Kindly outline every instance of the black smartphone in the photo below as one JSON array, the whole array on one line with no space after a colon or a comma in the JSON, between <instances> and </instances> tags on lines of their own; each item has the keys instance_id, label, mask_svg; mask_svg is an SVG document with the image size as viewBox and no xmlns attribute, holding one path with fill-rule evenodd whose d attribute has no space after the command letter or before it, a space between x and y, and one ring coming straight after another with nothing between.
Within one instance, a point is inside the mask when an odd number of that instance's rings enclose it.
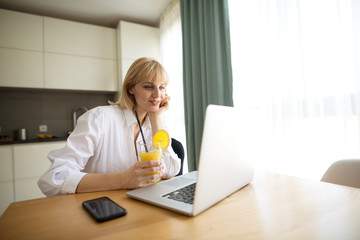
<instances>
[{"instance_id":1,"label":"black smartphone","mask_svg":"<svg viewBox=\"0 0 360 240\"><path fill-rule=\"evenodd\" d=\"M97 222L102 222L116 218L121 217L127 214L127 211L122 207L107 197L100 197L102 198L98 198L89 200L83 202L82 205L90 214Z\"/></svg>"}]
</instances>

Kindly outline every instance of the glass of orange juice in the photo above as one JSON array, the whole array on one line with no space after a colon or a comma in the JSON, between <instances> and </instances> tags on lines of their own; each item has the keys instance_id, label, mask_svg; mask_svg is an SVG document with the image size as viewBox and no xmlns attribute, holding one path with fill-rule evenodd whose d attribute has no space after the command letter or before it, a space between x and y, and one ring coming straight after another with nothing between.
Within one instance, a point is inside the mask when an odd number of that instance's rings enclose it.
<instances>
[{"instance_id":1,"label":"glass of orange juice","mask_svg":"<svg viewBox=\"0 0 360 240\"><path fill-rule=\"evenodd\" d=\"M147 161L151 160L156 161L161 161L161 157L162 151L160 145L160 143L155 144L153 143L148 143L138 142L137 144L137 148L138 154L140 161ZM146 175L152 175L160 173L160 171L156 171L158 172L149 173ZM158 179L151 182L156 182L160 180L161 179Z\"/></svg>"}]
</instances>

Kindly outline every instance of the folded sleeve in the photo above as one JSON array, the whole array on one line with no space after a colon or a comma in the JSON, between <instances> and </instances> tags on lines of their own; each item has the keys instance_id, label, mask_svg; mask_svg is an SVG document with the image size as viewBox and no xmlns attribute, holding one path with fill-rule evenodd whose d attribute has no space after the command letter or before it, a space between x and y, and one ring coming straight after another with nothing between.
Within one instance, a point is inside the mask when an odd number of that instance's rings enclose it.
<instances>
[{"instance_id":1,"label":"folded sleeve","mask_svg":"<svg viewBox=\"0 0 360 240\"><path fill-rule=\"evenodd\" d=\"M38 185L41 190L46 196L50 196L60 194L75 193L78 184L82 178L86 173L82 172L88 162L89 158L93 156L102 133L101 127L102 125L102 117L95 111L89 111L82 115L79 119L76 127L68 139L65 147L64 148L52 151L47 155L52 164L39 180Z\"/></svg>"}]
</instances>

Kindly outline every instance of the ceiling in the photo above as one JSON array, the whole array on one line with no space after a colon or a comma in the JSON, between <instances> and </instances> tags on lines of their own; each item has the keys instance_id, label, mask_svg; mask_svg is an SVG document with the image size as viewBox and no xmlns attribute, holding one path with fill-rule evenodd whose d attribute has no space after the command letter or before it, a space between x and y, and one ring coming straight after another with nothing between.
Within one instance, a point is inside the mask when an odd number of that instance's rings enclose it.
<instances>
[{"instance_id":1,"label":"ceiling","mask_svg":"<svg viewBox=\"0 0 360 240\"><path fill-rule=\"evenodd\" d=\"M122 20L157 27L159 24L160 15L172 0L0 0L0 8L23 12L39 15L87 23L97 25L115 28L120 20Z\"/></svg>"}]
</instances>

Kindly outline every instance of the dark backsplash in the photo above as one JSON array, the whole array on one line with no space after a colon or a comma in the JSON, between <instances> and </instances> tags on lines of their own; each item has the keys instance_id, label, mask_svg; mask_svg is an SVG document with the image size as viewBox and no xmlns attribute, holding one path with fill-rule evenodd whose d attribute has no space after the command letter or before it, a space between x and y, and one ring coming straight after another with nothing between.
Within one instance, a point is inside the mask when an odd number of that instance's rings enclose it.
<instances>
[{"instance_id":1,"label":"dark backsplash","mask_svg":"<svg viewBox=\"0 0 360 240\"><path fill-rule=\"evenodd\" d=\"M108 100L115 101L115 93L101 93L70 91L39 90L27 89L5 88L0 88L0 118L1 136L7 136L16 139L16 131L20 128L26 128L27 132L27 139L34 139L39 132L39 125L47 125L47 132L44 134L50 134L54 136L61 137L66 136L68 131L73 130L73 109L78 106L83 106L89 109L99 106L108 105ZM77 114L80 115L83 113L80 109Z\"/></svg>"}]
</instances>

